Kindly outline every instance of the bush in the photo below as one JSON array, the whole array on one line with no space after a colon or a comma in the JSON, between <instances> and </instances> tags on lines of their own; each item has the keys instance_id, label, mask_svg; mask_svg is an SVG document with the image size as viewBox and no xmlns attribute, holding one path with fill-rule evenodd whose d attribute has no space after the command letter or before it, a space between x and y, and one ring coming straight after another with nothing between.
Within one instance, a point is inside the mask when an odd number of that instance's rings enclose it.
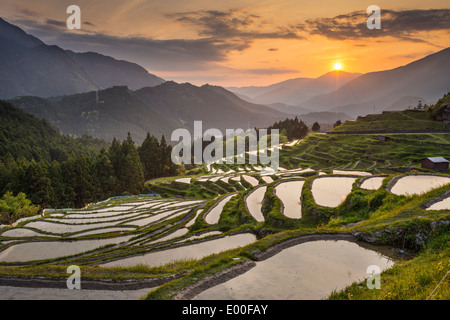
<instances>
[{"instance_id":1,"label":"bush","mask_svg":"<svg viewBox=\"0 0 450 320\"><path fill-rule=\"evenodd\" d=\"M39 206L32 205L31 201L27 199L25 193L20 193L16 196L13 196L12 192L7 192L0 200L0 223L5 224L11 224L20 219L26 217L32 216L38 214L40 210Z\"/></svg>"},{"instance_id":2,"label":"bush","mask_svg":"<svg viewBox=\"0 0 450 320\"><path fill-rule=\"evenodd\" d=\"M387 195L388 194L386 190L379 190L381 191L377 191L372 198L369 203L369 211L372 212L376 211L382 205L384 200Z\"/></svg>"}]
</instances>

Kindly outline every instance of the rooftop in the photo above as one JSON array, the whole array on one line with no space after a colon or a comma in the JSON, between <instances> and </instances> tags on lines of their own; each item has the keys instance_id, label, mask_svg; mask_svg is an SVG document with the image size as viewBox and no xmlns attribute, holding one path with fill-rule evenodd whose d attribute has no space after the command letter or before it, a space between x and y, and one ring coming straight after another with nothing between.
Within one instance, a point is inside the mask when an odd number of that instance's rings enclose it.
<instances>
[{"instance_id":1,"label":"rooftop","mask_svg":"<svg viewBox=\"0 0 450 320\"><path fill-rule=\"evenodd\" d=\"M449 160L446 159L442 157L429 157L425 158L433 162L434 163L440 163L444 162L449 163Z\"/></svg>"}]
</instances>

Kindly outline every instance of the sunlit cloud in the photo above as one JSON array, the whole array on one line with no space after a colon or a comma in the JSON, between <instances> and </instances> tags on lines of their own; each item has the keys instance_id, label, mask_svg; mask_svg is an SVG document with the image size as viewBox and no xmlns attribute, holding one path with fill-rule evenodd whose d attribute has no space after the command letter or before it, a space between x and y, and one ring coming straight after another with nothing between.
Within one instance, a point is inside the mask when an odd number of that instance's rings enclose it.
<instances>
[{"instance_id":1,"label":"sunlit cloud","mask_svg":"<svg viewBox=\"0 0 450 320\"><path fill-rule=\"evenodd\" d=\"M333 5L327 2L329 6L285 0L267 5L251 0L219 2L170 0L163 2L151 2L144 0L135 0L125 3L118 0L90 2L86 0L78 2L82 8L82 30L69 32L66 27L66 14L64 6L56 0L45 0L38 5L19 1L0 0L7 5L9 14L3 18L16 25L48 44L79 52L93 51L119 59L131 61L164 78L191 81L198 79L197 85L207 78L225 85L246 81L261 85L274 81L301 76L318 76L331 70L335 61L344 61L345 71L356 72L366 72L395 67L421 57L426 53L449 45L450 9L424 9L426 5L413 0L409 5L423 9L406 9L381 3L381 30L368 30L366 23L368 15L364 6L352 2Z\"/></svg>"},{"instance_id":2,"label":"sunlit cloud","mask_svg":"<svg viewBox=\"0 0 450 320\"><path fill-rule=\"evenodd\" d=\"M286 26L273 25L265 20L260 16L248 12L244 10L231 9L227 11L205 10L191 12L170 14L166 15L173 18L177 21L185 24L199 28L198 36L203 36L224 39L241 39L245 40L266 39L302 39L303 37L299 34L297 29Z\"/></svg>"},{"instance_id":3,"label":"sunlit cloud","mask_svg":"<svg viewBox=\"0 0 450 320\"><path fill-rule=\"evenodd\" d=\"M440 9L438 10L406 10L402 11L382 10L381 29L368 29L366 22L368 16L365 11L353 12L336 16L331 18L317 18L306 21L306 30L309 34L316 35L321 35L330 39L341 40L360 40L383 37L393 37L404 41L419 42L426 42L428 40L418 37L418 33L422 32L441 31L450 31L450 9Z\"/></svg>"}]
</instances>

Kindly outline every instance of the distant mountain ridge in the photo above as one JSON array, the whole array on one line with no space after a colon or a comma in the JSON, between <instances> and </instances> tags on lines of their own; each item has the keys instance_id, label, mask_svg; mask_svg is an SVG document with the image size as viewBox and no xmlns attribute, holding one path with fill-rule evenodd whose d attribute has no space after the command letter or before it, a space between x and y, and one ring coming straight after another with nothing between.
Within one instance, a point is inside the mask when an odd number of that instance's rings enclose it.
<instances>
[{"instance_id":1,"label":"distant mountain ridge","mask_svg":"<svg viewBox=\"0 0 450 320\"><path fill-rule=\"evenodd\" d=\"M47 45L37 38L26 33L18 27L11 24L0 18L0 99L7 99L27 95L46 97L86 92L103 89L117 85L125 85L134 90L144 87L162 84L165 80L147 72L144 68L134 63L124 61L120 61L110 57L91 52L85 53L77 53L52 45Z\"/></svg>"},{"instance_id":2,"label":"distant mountain ridge","mask_svg":"<svg viewBox=\"0 0 450 320\"><path fill-rule=\"evenodd\" d=\"M333 92L316 96L300 104L300 107L323 111L343 112L354 117L382 111L396 107L399 102L408 103L418 97L429 103L434 103L448 91L450 80L450 47L432 54L403 66L389 70L367 73L346 83Z\"/></svg>"},{"instance_id":3,"label":"distant mountain ridge","mask_svg":"<svg viewBox=\"0 0 450 320\"><path fill-rule=\"evenodd\" d=\"M179 84L171 81L169 81L161 85L154 87L143 88L136 91L137 95L149 102L154 109L166 116L176 118L183 123L193 124L194 120L202 120L204 128L216 128L221 130L237 128L244 129L269 125L281 119L283 114L269 107L246 102L227 90L221 87L209 85L205 85L198 87L188 83Z\"/></svg>"},{"instance_id":4,"label":"distant mountain ridge","mask_svg":"<svg viewBox=\"0 0 450 320\"><path fill-rule=\"evenodd\" d=\"M252 104L242 100L232 93L221 87L206 85L199 87L188 83L180 84L169 81L154 87L148 87L133 91L124 86L118 86L98 91L98 102L96 91L84 93L51 98L44 98L29 96L18 97L7 101L18 108L37 117L45 119L60 129L62 133L80 136L87 132L90 136L110 141L114 138L121 140L125 139L129 131L137 143L141 143L145 138L148 132L159 138L163 133L168 141L172 132L178 128L185 128L191 131L195 120L203 121L203 130L214 128L219 129L225 134L225 129L245 129L254 127L261 128L266 127L289 116L263 105Z\"/></svg>"},{"instance_id":5,"label":"distant mountain ridge","mask_svg":"<svg viewBox=\"0 0 450 320\"><path fill-rule=\"evenodd\" d=\"M267 86L257 87L233 87L227 88L243 99L255 103L265 104L277 110L294 114L301 115L311 112L324 112L343 113L354 118L373 113L379 113L386 110L402 110L414 107L420 102L424 104L433 104L449 90L450 76L450 48L446 48L405 65L393 69L363 74L338 71L332 71L316 79L304 78L291 79Z\"/></svg>"},{"instance_id":6,"label":"distant mountain ridge","mask_svg":"<svg viewBox=\"0 0 450 320\"><path fill-rule=\"evenodd\" d=\"M230 87L229 90L237 94L241 95L242 98L255 103L268 104L283 103L289 105L297 106L310 98L318 95L332 92L349 81L359 77L361 73L351 73L343 71L331 71L317 78L297 78L284 81L267 86L257 87Z\"/></svg>"}]
</instances>

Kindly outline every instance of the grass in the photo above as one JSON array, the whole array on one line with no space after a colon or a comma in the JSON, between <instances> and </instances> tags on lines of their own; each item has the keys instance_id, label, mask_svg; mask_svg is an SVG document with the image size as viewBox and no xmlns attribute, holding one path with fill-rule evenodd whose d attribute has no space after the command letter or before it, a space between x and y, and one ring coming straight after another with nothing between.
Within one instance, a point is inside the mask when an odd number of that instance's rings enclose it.
<instances>
[{"instance_id":1,"label":"grass","mask_svg":"<svg viewBox=\"0 0 450 320\"><path fill-rule=\"evenodd\" d=\"M372 135L327 135L311 134L298 144L282 150L280 154L280 166L288 169L311 167L316 170L321 169L329 173L334 169L349 169L388 174L379 190L364 190L358 187L358 180L354 183L352 191L341 205L335 208L322 207L315 203L310 188L317 171L303 174L305 181L301 196L302 206L302 219L290 219L283 215L281 202L273 191L274 185L282 180L273 175L275 182L268 184L262 207L265 222L256 222L247 211L244 199L254 188L241 177L242 186L230 178L228 183L221 181L198 181L199 176L209 174L204 166L190 170L191 175L161 178L146 183L146 193L159 193L164 198L178 197L207 200L202 210L184 238L196 233L213 230L219 230L225 233L252 232L258 236L258 241L247 246L212 255L199 260L182 260L151 268L144 265L118 268L105 268L98 265L111 259L170 247L174 243L168 242L155 245L151 242L170 231L182 228L184 215L156 223L141 229L132 240L133 244L110 246L84 254L68 258L16 266L9 264L0 264L0 276L67 278L66 268L70 264L80 264L83 277L94 279L108 279L114 281L146 279L175 275L180 276L148 294L146 299L172 299L177 293L200 280L247 260L255 260L258 253L287 240L304 235L322 233L352 233L361 240L413 250L419 254L414 259L397 263L394 267L382 273L381 290L368 290L364 282L356 283L342 291L332 293L330 299L427 299L450 268L449 229L444 227L446 221L450 221L449 210L428 211L421 208L425 203L439 196L449 189L449 184L422 195L402 196L395 195L385 190L389 181L398 174L415 169L428 172L420 167L420 159L427 156L442 156L450 159L450 135L438 134L387 135L391 139L383 143ZM404 112L384 115L371 128L375 128L384 121L395 123L409 122L396 127L401 128L413 125L427 126L430 121L420 118L424 113ZM204 222L203 216L218 200L233 192L237 194L225 206L217 224L210 226ZM439 286L430 299L449 299L449 275ZM232 168L238 174L254 174L238 170L239 165L212 165L211 167L225 171ZM113 199L109 203L119 204L135 201L135 198ZM193 179L189 184L176 182L175 179L188 176ZM89 239L105 238L105 235L92 235ZM366 126L366 120L361 118L358 127ZM259 175L255 175L261 185L265 183ZM432 228L439 222L443 222L440 228ZM35 241L43 239L36 237L27 240ZM391 128L385 122L382 128ZM11 240L0 236L1 241ZM105 202L97 207L106 207Z\"/></svg>"},{"instance_id":2,"label":"grass","mask_svg":"<svg viewBox=\"0 0 450 320\"><path fill-rule=\"evenodd\" d=\"M324 213L319 212L324 209L310 203L312 211L317 210L325 219L301 219L292 224L293 219L289 219L282 215L280 201L273 193L273 187L276 182L269 184L264 200L263 210L267 220L262 223L256 223L246 211L243 199L253 188L239 193L228 202L217 226L224 232L252 231L261 236L260 240L245 247L231 250L210 256L200 260L180 260L161 266L152 268L142 265L132 267L106 268L98 266L99 262L115 257L147 252L152 246L132 249L126 246L120 248L108 247L95 259L89 262L77 258L67 261L62 260L55 264L50 261L46 264L36 264L24 266L0 266L0 274L5 276L67 278L66 268L68 264L80 263L83 276L90 279L109 279L113 281L148 279L176 275L182 276L167 283L148 294L146 299L172 299L178 292L204 278L215 274L248 259L254 260L256 254L284 241L307 234L328 233L356 233L374 238L376 244L389 244L400 247L404 244L409 248L420 251L418 257L410 261L401 262L383 273L381 290L368 290L363 283L354 284L341 292L331 294L330 299L426 299L449 268L449 229L439 229L439 232L432 231L429 226L434 221L448 220L449 211L427 211L421 208L423 204L435 198L447 190L447 185L426 194L406 197L394 195L383 191L392 176L384 180L381 190L372 191L359 189L356 181L350 195L342 205ZM448 281L445 281L433 295L432 299L448 299ZM304 208L308 206L308 183L313 179L309 178L305 181L302 198ZM414 245L416 236L419 232L426 235L426 242L418 247ZM200 232L212 227L201 224L194 224L191 231ZM150 228L148 232L152 232L165 225L161 223ZM205 207L205 211L215 203L211 200ZM367 207L373 208L368 213L361 209ZM202 213L196 223L202 222ZM348 226L354 222L361 222L357 225ZM177 223L173 220L166 223Z\"/></svg>"},{"instance_id":3,"label":"grass","mask_svg":"<svg viewBox=\"0 0 450 320\"><path fill-rule=\"evenodd\" d=\"M341 291L332 293L329 298L333 300L442 300L449 300L450 298L450 260L450 238L447 230L429 240L427 244L418 256L412 260L400 262L396 264L391 268L381 273L380 279L381 283L380 289L368 289L365 282L355 283Z\"/></svg>"},{"instance_id":4,"label":"grass","mask_svg":"<svg viewBox=\"0 0 450 320\"><path fill-rule=\"evenodd\" d=\"M412 130L431 130L450 129L450 125L432 119L429 113L421 110L403 110L405 111L385 112L381 114L373 115L366 115L368 116L358 118L357 121L348 121L333 129L332 132L345 132L350 131L354 132L371 131L389 131Z\"/></svg>"},{"instance_id":5,"label":"grass","mask_svg":"<svg viewBox=\"0 0 450 320\"><path fill-rule=\"evenodd\" d=\"M408 170L415 169L422 170L420 162L423 158L431 156L441 156L445 158L450 158L450 134L429 134L387 135L391 140L383 142L370 135L323 135L311 134L300 143L282 152L280 156L280 167L291 168L313 166L316 170L318 167L325 168L345 168L349 169L359 161L356 169L373 173L395 173L397 169Z\"/></svg>"}]
</instances>

